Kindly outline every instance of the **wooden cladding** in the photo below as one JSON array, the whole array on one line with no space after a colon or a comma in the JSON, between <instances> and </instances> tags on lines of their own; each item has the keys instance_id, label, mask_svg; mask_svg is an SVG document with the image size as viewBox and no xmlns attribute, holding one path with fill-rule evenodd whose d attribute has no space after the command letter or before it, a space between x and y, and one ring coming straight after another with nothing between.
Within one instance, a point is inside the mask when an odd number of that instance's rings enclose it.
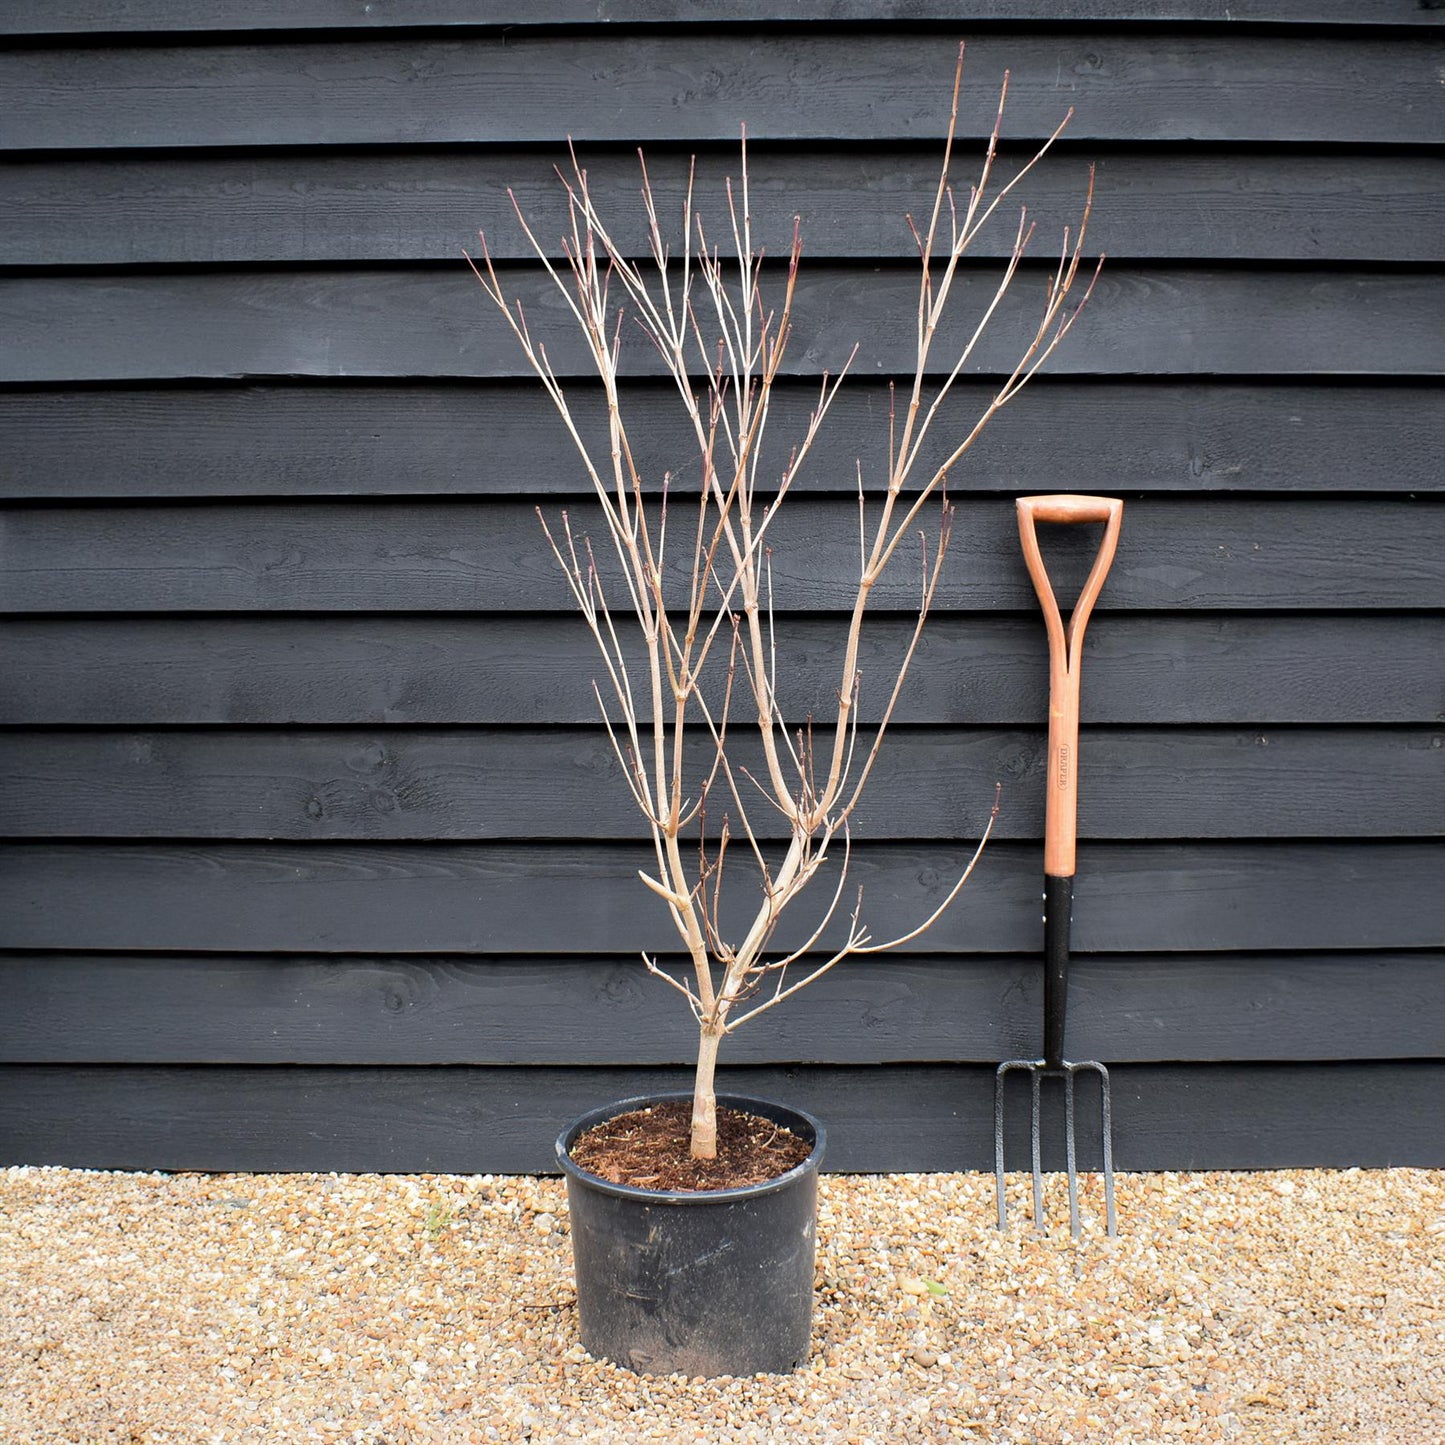
<instances>
[{"instance_id":1,"label":"wooden cladding","mask_svg":"<svg viewBox=\"0 0 1445 1445\"><path fill-rule=\"evenodd\" d=\"M22 159L0 162L0 265L222 265L446 262L460 270L462 247L475 248L479 229L498 260L531 258L506 193L511 188L543 244L557 252L566 229L564 194L555 174L562 147L486 147L461 149L244 151ZM1075 221L1086 167L1095 166L1101 203L1090 220L1091 245L1117 261L1438 262L1445 253L1445 162L1434 150L1408 154L1294 153L1210 146L1073 144L1039 166L1029 186L1029 211L1044 237ZM754 144L749 164L758 240L771 254L785 254L797 214L807 259L910 259L914 245L903 218L936 184L936 146L920 143L842 147ZM696 155L698 195L715 195L739 169L736 144L717 142L703 148L660 144L648 148L648 172L658 198L659 220L670 240L679 240L682 194L691 156ZM644 222L634 203L640 172L635 151L611 144L589 146L583 156L594 193L605 200L620 241L645 255ZM1002 228L981 234L974 255L1005 255L1014 235ZM1002 147L999 166L1010 175L1030 154L1014 144Z\"/></svg>"},{"instance_id":2,"label":"wooden cladding","mask_svg":"<svg viewBox=\"0 0 1445 1445\"><path fill-rule=\"evenodd\" d=\"M0 610L13 614L187 612L486 612L572 615L572 600L542 539L535 503L509 499L487 502L240 502L195 506L29 506L0 509ZM1288 500L1172 497L1136 501L1101 608L1108 612L1297 609L1328 611L1429 609L1440 600L1440 562L1432 501L1318 498L1307 510ZM852 601L849 579L858 566L857 500L798 495L770 530L775 610L834 613ZM1031 612L1034 595L1019 572L1017 535L1007 499L963 496L955 502L954 527L968 549L940 581L937 605L950 611ZM1094 537L1050 537L1051 563L1063 588L1078 590ZM906 557L872 595L877 611L909 611L916 602L918 568ZM564 509L576 534L606 538L596 501L562 497L542 507L554 526ZM598 567L609 582L617 569L602 555ZM683 560L666 572L684 587ZM929 513L921 529L935 532L938 518Z\"/></svg>"},{"instance_id":3,"label":"wooden cladding","mask_svg":"<svg viewBox=\"0 0 1445 1445\"><path fill-rule=\"evenodd\" d=\"M638 908L632 888L651 854L646 845L536 842L456 844L136 842L122 844L37 841L0 845L0 894L10 946L21 949L163 951L583 953L660 952L677 946L666 916ZM1432 948L1445 929L1445 899L1438 884L1438 844L1351 839L1318 841L1093 843L1081 848L1074 928L1079 953ZM1030 952L1037 948L1038 845L1007 842L991 845L962 902L929 930L929 947L941 953ZM869 929L881 938L904 932L936 907L966 863L973 843L964 837L922 843L857 845L850 877L864 888ZM779 946L794 947L810 934L801 914L778 937ZM980 800L973 837L980 831L989 800Z\"/></svg>"},{"instance_id":4,"label":"wooden cladding","mask_svg":"<svg viewBox=\"0 0 1445 1445\"><path fill-rule=\"evenodd\" d=\"M340 378L329 383L0 388L0 496L17 499L300 498L316 496L511 497L552 506L555 498L578 496L584 486L570 442L540 389L522 381L359 384ZM1043 378L995 418L949 483L952 497L972 492L1009 495L1064 485L1084 492L1287 494L1296 499L1340 492L1394 496L1445 491L1437 438L1445 427L1445 387L1395 378L1275 380ZM796 491L838 490L853 478L855 457L877 455L886 442L887 385L861 376L836 401L814 465L798 475ZM623 397L641 425L639 463L651 475L686 453L687 432L661 383L629 383ZM816 392L810 383L780 384L774 398L777 427L804 423ZM953 392L959 416L977 413L991 394L986 383L961 381ZM597 398L579 390L574 410L585 432L603 425Z\"/></svg>"},{"instance_id":5,"label":"wooden cladding","mask_svg":"<svg viewBox=\"0 0 1445 1445\"><path fill-rule=\"evenodd\" d=\"M852 845L866 924L879 936L915 925L950 888L1002 787L997 833L958 904L909 953L855 961L729 1042L726 1084L819 1109L842 1170L989 1168L994 1061L1038 1050L1046 648L1013 525L1016 495L1078 491L1126 500L1119 551L1086 641L1070 1050L1109 1062L1120 1168L1444 1164L1445 819L1445 416L1443 13L1409 0L728 0L418 0L406 6L270 0L223 12L198 0L11 0L0 19L0 713L0 1162L182 1169L547 1170L560 1122L610 1097L683 1083L691 1020L636 959L676 941L635 880L648 859L590 688L600 666L544 543L533 508L596 530L584 476L564 432L466 267L479 227L571 389L581 432L606 438L586 359L510 215L509 184L555 255L565 218L553 171L571 135L626 246L642 247L635 147L644 144L671 242L690 156L713 239L746 118L757 238L780 257L799 215L804 247L793 342L772 412L779 433L804 427L822 375L862 349L773 540L786 712L799 724L836 700L840 614L856 559L856 483L882 471L893 377L911 352L918 280L905 213L928 206L958 37L969 39L956 173L968 177L1010 66L1003 174L1074 105L1068 135L1029 179L1034 257L939 420L938 449L984 409L1028 325L1055 242L1097 167L1088 249L1109 257L1086 315L1042 375L949 475L954 550ZM640 353L622 388L643 475L693 489L691 437L653 360ZM863 632L861 722L910 634L916 568L900 557ZM988 304L1016 223L1013 215L960 272L961 326ZM1043 541L1066 607L1097 535Z\"/></svg>"},{"instance_id":6,"label":"wooden cladding","mask_svg":"<svg viewBox=\"0 0 1445 1445\"><path fill-rule=\"evenodd\" d=\"M235 376L512 378L524 375L527 364L510 336L495 324L479 287L461 267L28 277L0 280L0 303L11 318L0 359L0 382L211 380ZM1435 277L1410 272L1254 270L1213 273L1206 269L1119 264L1104 271L1090 304L1088 327L1078 327L1049 364L1054 376L1303 376L1323 370L1360 375L1437 374L1445 301ZM900 263L881 268L822 263L802 270L795 298L796 343L783 362L784 375L813 378L840 370L858 344L854 374L888 376L910 364L918 288L915 274ZM580 334L539 271L518 266L505 285L524 306L561 376L586 375L588 361ZM1027 265L967 368L970 375L1006 375L1035 329L1043 271ZM939 333L939 354L962 347L1000 279L997 262L960 272L956 314ZM660 376L661 361L639 345L627 356L625 375Z\"/></svg>"},{"instance_id":7,"label":"wooden cladding","mask_svg":"<svg viewBox=\"0 0 1445 1445\"><path fill-rule=\"evenodd\" d=\"M83 1160L96 1169L353 1171L443 1172L543 1172L556 1169L551 1147L561 1124L623 1088L658 1092L686 1087L687 1074L679 1069L571 1067L172 1067L11 1065L4 1073L9 1110L3 1138L8 1156L31 1160ZM1439 1166L1438 1100L1445 1087L1445 1065L1423 1060L1321 1064L1123 1065L1112 1071L1115 1166L1124 1169ZM761 1098L783 1097L829 1120L830 1168L846 1172L916 1171L923 1157L948 1170L992 1168L993 1064L981 1065L910 1065L886 1068L740 1066L728 1071L729 1086ZM1098 1158L1097 1111L1079 1108L1079 1158ZM1063 1169L1060 1121L1046 1110L1044 1166Z\"/></svg>"},{"instance_id":8,"label":"wooden cladding","mask_svg":"<svg viewBox=\"0 0 1445 1445\"><path fill-rule=\"evenodd\" d=\"M525 837L571 841L635 838L635 812L610 745L594 727L504 729L256 729L7 733L0 764L8 833L13 837L498 840ZM1081 812L1085 838L1432 837L1445 810L1442 729L1330 728L1113 728L1092 732L1082 753ZM859 839L934 838L980 825L997 781L1003 792L994 838L1038 840L1042 835L1043 736L1037 731L934 727L899 728L877 764L877 785L856 814ZM754 825L762 837L786 836L780 821L763 814ZM756 774L761 749L743 744L736 756ZM707 738L693 739L698 766L706 759Z\"/></svg>"},{"instance_id":9,"label":"wooden cladding","mask_svg":"<svg viewBox=\"0 0 1445 1445\"><path fill-rule=\"evenodd\" d=\"M936 137L942 127L958 38L877 32L864 43L821 25L800 31L733 32L695 25L671 34L500 32L458 38L381 35L299 42L280 35L257 42L16 49L0 54L0 87L8 95L0 142L12 149L486 144L567 140L624 142L733 140L743 119L755 141L828 139L867 142ZM1443 138L1436 92L1445 43L1425 32L1224 35L1098 27L1085 36L991 29L970 40L959 135L985 137L995 116L1002 71L1011 70L1008 135L1042 139L1075 107L1070 139L1432 144Z\"/></svg>"},{"instance_id":10,"label":"wooden cladding","mask_svg":"<svg viewBox=\"0 0 1445 1445\"><path fill-rule=\"evenodd\" d=\"M127 617L113 620L16 619L0 625L0 675L15 680L0 696L0 723L26 726L454 724L597 723L591 681L600 668L590 638L568 617L442 616ZM1082 712L1085 725L1408 723L1436 727L1445 711L1440 623L1436 615L1171 616L1110 616L1093 641ZM1032 618L940 614L930 627L928 650L894 716L909 724L1020 725L1042 720L1047 688L1038 665L1041 629ZM837 685L831 651L838 629L834 622L802 619L790 629L802 660L787 680L800 716L820 708ZM860 666L879 675L908 637L908 619L879 617L865 632ZM861 722L877 721L880 705L868 689L861 705Z\"/></svg>"},{"instance_id":11,"label":"wooden cladding","mask_svg":"<svg viewBox=\"0 0 1445 1445\"><path fill-rule=\"evenodd\" d=\"M0 1051L14 1063L295 1065L684 1066L697 1048L689 1016L676 1010L636 956L498 956L18 953L0 960L8 1007L0 1021ZM1440 961L1420 952L1349 952L1101 954L1080 959L1071 971L1069 1031L1080 1052L1116 1063L1275 1061L1286 1039L1292 1059L1325 1063L1386 1057L1438 1059L1445 1045L1445 1016L1418 1006L1439 988ZM728 1041L733 1065L785 1065L811 1061L853 1066L991 1060L1002 1042L1018 1056L1037 1050L1041 1014L1040 971L1026 955L903 954L859 961L818 981L804 1032L777 1010ZM1353 1009L1353 1027L1337 1028L1337 1016ZM1368 993L1370 1010L1355 1006Z\"/></svg>"},{"instance_id":12,"label":"wooden cladding","mask_svg":"<svg viewBox=\"0 0 1445 1445\"><path fill-rule=\"evenodd\" d=\"M1021 21L1067 24L1086 22L1261 22L1316 25L1424 26L1433 19L1419 0L1377 0L1365 13L1356 0L1098 0L727 0L722 5L701 0L486 0L413 0L403 9L335 0L257 0L238 11L219 11L207 0L130 0L120 9L108 0L12 0L0 20L0 35L107 35L304 30L361 32L416 27L442 27L472 30L500 27L572 25L614 30L622 26L672 26L704 20L715 26L774 23L942 22L951 28Z\"/></svg>"}]
</instances>

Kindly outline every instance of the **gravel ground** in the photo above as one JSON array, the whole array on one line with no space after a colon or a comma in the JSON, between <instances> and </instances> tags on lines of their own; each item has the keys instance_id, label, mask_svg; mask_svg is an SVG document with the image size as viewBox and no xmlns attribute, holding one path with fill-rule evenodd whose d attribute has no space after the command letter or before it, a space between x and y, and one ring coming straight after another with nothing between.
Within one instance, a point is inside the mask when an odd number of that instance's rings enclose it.
<instances>
[{"instance_id":1,"label":"gravel ground","mask_svg":"<svg viewBox=\"0 0 1445 1445\"><path fill-rule=\"evenodd\" d=\"M1023 1214L1008 1237L994 1231L991 1176L823 1177L815 1355L798 1375L727 1380L643 1379L592 1361L578 1345L561 1181L504 1177L161 1175L14 1167L0 1172L0 1439L21 1442L340 1442L379 1445L440 1441L899 1442L1330 1442L1442 1445L1445 1422L1445 1170L1321 1171L1120 1176L1121 1237L1032 1236ZM1052 1220L1066 1219L1058 1178L1051 1178ZM1089 1181L1085 1208L1098 1215L1097 1180ZM1012 1180L1022 1209L1028 1176Z\"/></svg>"}]
</instances>

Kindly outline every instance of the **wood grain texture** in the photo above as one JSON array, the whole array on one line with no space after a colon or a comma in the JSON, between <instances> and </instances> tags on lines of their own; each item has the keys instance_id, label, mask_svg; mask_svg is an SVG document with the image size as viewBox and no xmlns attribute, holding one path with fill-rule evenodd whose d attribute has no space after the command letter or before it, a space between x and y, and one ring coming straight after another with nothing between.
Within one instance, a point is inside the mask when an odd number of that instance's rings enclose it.
<instances>
[{"instance_id":1,"label":"wood grain texture","mask_svg":"<svg viewBox=\"0 0 1445 1445\"><path fill-rule=\"evenodd\" d=\"M403 495L556 497L579 494L583 482L570 443L539 386L522 381L439 385L320 384L0 390L0 495L20 499ZM1043 376L996 418L950 480L950 494L1072 490L1092 494L1176 492L1376 493L1445 491L1437 440L1445 426L1445 389L1412 383L1161 381L1100 383ZM871 466L887 445L887 387L857 377L841 391L818 444L817 464L799 473L798 490L836 489L862 456ZM623 394L640 436L639 463L649 475L682 465L691 448L672 394L658 383L634 382ZM773 429L777 436L798 434L816 394L807 383L781 383L775 395ZM962 382L941 424L941 438L988 405L984 383ZM578 387L573 406L585 433L602 425L594 388Z\"/></svg>"},{"instance_id":2,"label":"wood grain texture","mask_svg":"<svg viewBox=\"0 0 1445 1445\"><path fill-rule=\"evenodd\" d=\"M0 732L0 781L5 831L13 837L359 840L634 839L644 828L610 744L599 729L382 731ZM1095 839L1310 837L1434 837L1445 814L1445 731L1348 729L1251 729L1096 730L1085 734L1080 751L1080 836ZM888 738L852 826L857 839L952 838L1001 784L1003 804L994 837L1037 840L1043 836L1043 734L936 727L899 729ZM695 797L710 768L710 743L693 740L685 795ZM787 836L781 820L762 804L751 810L753 827L764 837ZM744 738L731 756L756 776L764 770L760 748Z\"/></svg>"},{"instance_id":3,"label":"wood grain texture","mask_svg":"<svg viewBox=\"0 0 1445 1445\"><path fill-rule=\"evenodd\" d=\"M514 142L733 139L742 121L756 140L829 138L871 141L941 136L955 65L954 37L883 32L861 44L851 34L692 31L677 34L494 34L461 38L373 37L303 43L151 45L107 50L23 48L0 55L0 87L9 95L0 142L9 149ZM993 121L1002 71L1011 70L1008 118L1010 136L1047 136L1073 106L1072 139L1233 140L1435 143L1445 134L1435 99L1445 44L1419 34L1257 35L1247 47L1221 35L1120 30L1050 36L1033 29L986 33L972 42L959 126L962 136L985 136Z\"/></svg>"},{"instance_id":4,"label":"wood grain texture","mask_svg":"<svg viewBox=\"0 0 1445 1445\"><path fill-rule=\"evenodd\" d=\"M0 1019L0 1063L411 1065L687 1065L696 1054L697 1030L678 996L645 973L637 958L377 957L20 954L0 957L6 1008ZM1122 1063L1439 1058L1445 1051L1445 958L1426 953L1079 956L1070 966L1069 1056ZM806 995L756 1019L725 1042L722 1066L983 1061L1034 1055L1041 1045L1042 964L1025 956L945 957L905 954L853 960L811 985Z\"/></svg>"},{"instance_id":5,"label":"wood grain texture","mask_svg":"<svg viewBox=\"0 0 1445 1445\"><path fill-rule=\"evenodd\" d=\"M525 374L525 357L465 266L165 275L27 276L0 281L0 303L12 320L0 345L0 381L36 383L279 376L338 377L517 377ZM1121 265L1105 268L1083 322L1048 362L1053 375L1439 375L1445 300L1434 277L1363 271L1226 271ZM912 367L918 282L907 268L818 263L801 273L794 305L794 341L782 365L788 376L835 374L858 345L853 374L887 376ZM557 293L536 269L507 267L503 283L527 311L533 334L562 376L593 374L580 333ZM1041 273L1021 274L965 368L970 375L1007 375L1036 327ZM937 367L950 368L994 294L998 270L981 263L955 282L953 306L937 337ZM624 375L658 375L661 361L644 340L623 356Z\"/></svg>"},{"instance_id":6,"label":"wood grain texture","mask_svg":"<svg viewBox=\"0 0 1445 1445\"><path fill-rule=\"evenodd\" d=\"M591 682L601 671L590 639L577 619L482 616L417 617L16 619L0 623L0 723L19 726L96 725L132 728L194 724L359 725L592 723L596 716ZM1199 616L1108 616L1089 632L1082 714L1085 723L1157 724L1434 723L1445 721L1445 678L1440 621L1428 615ZM1034 617L934 617L894 719L902 724L1029 725L1045 715L1047 681L1042 626ZM789 630L798 658L781 672L789 715L823 715L836 693L841 621L801 618ZM885 677L908 637L908 623L883 616L865 629L860 665L866 677ZM877 720L879 689L866 686L860 718Z\"/></svg>"},{"instance_id":7,"label":"wood grain texture","mask_svg":"<svg viewBox=\"0 0 1445 1445\"><path fill-rule=\"evenodd\" d=\"M360 0L256 0L239 11L222 13L204 0L129 0L120 8L111 0L12 0L0 16L0 35L108 34L308 29L374 29L540 25L639 25L705 22L710 26L758 22L811 23L947 22L980 25L1026 20L1073 24L1097 21L1276 23L1425 26L1439 21L1419 0L1376 0L1366 9L1355 0L724 0L454 0L412 0L403 8L391 8Z\"/></svg>"},{"instance_id":8,"label":"wood grain texture","mask_svg":"<svg viewBox=\"0 0 1445 1445\"><path fill-rule=\"evenodd\" d=\"M0 1118L0 1158L7 1162L101 1168L229 1171L556 1172L553 1141L565 1125L587 1110L614 1099L686 1086L680 1070L629 1069L49 1067L16 1065L0 1072L9 1107ZM1121 1066L1113 1080L1115 1160L1121 1170L1307 1167L1443 1167L1445 1144L1437 1121L1445 1064L1415 1061L1394 1063ZM835 1172L951 1171L992 1168L993 1067L933 1065L874 1069L741 1067L720 1075L721 1087L754 1097L780 1098L816 1113L828 1130L827 1168ZM1080 1106L1080 1167L1097 1166L1097 1116ZM1050 1112L1045 1168L1062 1168L1059 1121ZM1027 1123L1010 1114L1018 1157L1009 1167L1026 1169ZM985 1232L994 1219L981 1215L966 1226Z\"/></svg>"},{"instance_id":9,"label":"wood grain texture","mask_svg":"<svg viewBox=\"0 0 1445 1445\"><path fill-rule=\"evenodd\" d=\"M498 260L530 257L506 193L512 189L541 242L555 249L567 230L565 197L553 168L567 161L562 147L461 150L411 148L397 153L310 152L17 159L0 163L0 264L52 267L65 265L319 263L454 261L482 229ZM1092 247L1119 261L1138 259L1376 262L1424 262L1445 259L1445 162L1433 154L1326 154L1091 146L1048 159L1015 194L1047 237L1077 222L1088 164L1098 173L1089 232ZM935 147L828 149L794 145L754 146L749 165L755 241L773 255L785 255L797 215L807 257L912 258L917 252L903 218L928 213L937 176ZM591 189L615 237L639 255L647 251L634 150L594 145L583 154ZM691 150L659 143L648 148L648 167L664 231L675 248L681 239L682 200ZM735 148L709 146L698 155L697 195L721 195L722 178L739 170ZM981 233L974 255L1007 254L1015 211L1004 226ZM1004 148L997 172L1006 179L1028 156L1016 148ZM975 156L964 150L954 168L964 177Z\"/></svg>"},{"instance_id":10,"label":"wood grain texture","mask_svg":"<svg viewBox=\"0 0 1445 1445\"><path fill-rule=\"evenodd\" d=\"M0 509L0 610L16 613L427 611L570 612L572 604L532 503L508 501L469 503L260 503L201 506L39 507ZM1109 611L1306 609L1343 610L1434 608L1445 604L1445 509L1428 501L1314 500L1132 499L1101 608ZM859 565L857 500L818 500L792 497L769 530L774 606L779 611L846 609ZM940 610L1027 611L1035 601L1021 558L1012 502L964 497L955 502L954 541L935 604ZM1060 596L1077 594L1097 540L1091 529L1045 529L1044 547ZM604 519L596 504L572 502L544 508L555 531L565 510L575 533L595 539L600 573L614 598L625 597L620 569L608 552ZM872 596L874 608L907 610L918 597L917 548L897 558ZM673 545L665 570L672 597L685 603L691 578L692 553ZM937 536L938 514L930 510L923 530ZM674 503L686 502L693 488L674 487Z\"/></svg>"},{"instance_id":11,"label":"wood grain texture","mask_svg":"<svg viewBox=\"0 0 1445 1445\"><path fill-rule=\"evenodd\" d=\"M656 864L650 849L618 844L330 843L326 844L25 842L0 844L0 915L6 919L2 946L18 950L565 953L667 951L677 944L660 902L654 909L635 873ZM1440 948L1445 942L1445 895L1438 886L1443 851L1439 844L1347 840L1335 842L1085 843L1080 849L1072 942L1081 953ZM939 953L1033 952L1038 946L1040 858L1032 843L993 844L960 900L929 931L929 947ZM968 861L971 842L855 845L849 880L865 890L863 920L878 941L908 932L937 908ZM783 923L774 946L794 948L811 936L827 899L816 897ZM723 927L734 932L755 907L755 894L742 887L723 901ZM978 835L986 804L959 820L960 836Z\"/></svg>"}]
</instances>

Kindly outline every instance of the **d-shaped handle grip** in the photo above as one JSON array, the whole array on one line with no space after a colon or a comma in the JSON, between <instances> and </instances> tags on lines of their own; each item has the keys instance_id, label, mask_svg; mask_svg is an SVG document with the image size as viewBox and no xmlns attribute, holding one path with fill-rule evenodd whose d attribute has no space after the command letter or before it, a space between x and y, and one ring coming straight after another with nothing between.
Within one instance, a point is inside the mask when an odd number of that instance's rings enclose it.
<instances>
[{"instance_id":1,"label":"d-shaped handle grip","mask_svg":"<svg viewBox=\"0 0 1445 1445\"><path fill-rule=\"evenodd\" d=\"M1017 504L1019 531L1027 568L1044 614L1050 653L1050 702L1046 804L1045 871L1050 877L1071 878L1075 871L1077 824L1077 755L1082 637L1115 553L1124 505L1120 499L1062 494L1019 498ZM1035 523L1105 523L1105 534L1066 627L1038 545Z\"/></svg>"},{"instance_id":2,"label":"d-shaped handle grip","mask_svg":"<svg viewBox=\"0 0 1445 1445\"><path fill-rule=\"evenodd\" d=\"M1121 517L1123 502L1117 499L1067 494L1058 494L1019 498L1017 504L1021 518L1026 515L1034 521L1061 523L1084 522L1106 523L1114 520L1117 528L1117 519Z\"/></svg>"}]
</instances>

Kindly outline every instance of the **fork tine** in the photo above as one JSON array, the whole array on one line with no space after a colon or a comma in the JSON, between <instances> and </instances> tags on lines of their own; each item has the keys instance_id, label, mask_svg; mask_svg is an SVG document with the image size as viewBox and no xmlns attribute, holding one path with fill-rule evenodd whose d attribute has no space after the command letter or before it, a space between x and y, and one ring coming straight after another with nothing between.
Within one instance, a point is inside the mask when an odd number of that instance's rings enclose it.
<instances>
[{"instance_id":1,"label":"fork tine","mask_svg":"<svg viewBox=\"0 0 1445 1445\"><path fill-rule=\"evenodd\" d=\"M1005 1075L1012 1065L1007 1062L1000 1064L996 1072L994 1112L995 1129L994 1134L996 1189L998 1221L997 1226L1000 1231L1007 1231L1007 1208L1005 1192L1004 1123L1003 1095Z\"/></svg>"},{"instance_id":2,"label":"fork tine","mask_svg":"<svg viewBox=\"0 0 1445 1445\"><path fill-rule=\"evenodd\" d=\"M1036 1234L1047 1234L1044 1218L1042 1191L1043 1180L1041 1142L1041 1068L1035 1066L1030 1068L1031 1092L1031 1152L1034 1230Z\"/></svg>"},{"instance_id":3,"label":"fork tine","mask_svg":"<svg viewBox=\"0 0 1445 1445\"><path fill-rule=\"evenodd\" d=\"M1074 1083L1074 1070L1066 1067L1063 1076L1065 1099L1066 1164L1067 1172L1070 1230L1071 1238L1078 1240L1080 1233L1078 1194Z\"/></svg>"},{"instance_id":4,"label":"fork tine","mask_svg":"<svg viewBox=\"0 0 1445 1445\"><path fill-rule=\"evenodd\" d=\"M1103 1170L1106 1205L1106 1228L1109 1237L1117 1237L1117 1225L1113 1161L1110 1080L1107 1068L1100 1062L1095 1067L1101 1078L1101 1109Z\"/></svg>"}]
</instances>

